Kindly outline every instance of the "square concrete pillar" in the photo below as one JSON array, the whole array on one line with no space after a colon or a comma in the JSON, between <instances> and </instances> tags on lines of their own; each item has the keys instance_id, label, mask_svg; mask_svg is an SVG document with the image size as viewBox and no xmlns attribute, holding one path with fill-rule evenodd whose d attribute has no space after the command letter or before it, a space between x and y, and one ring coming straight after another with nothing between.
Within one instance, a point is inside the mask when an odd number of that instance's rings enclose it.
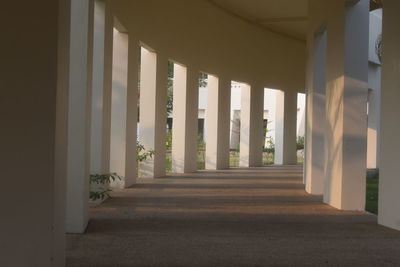
<instances>
[{"instance_id":1,"label":"square concrete pillar","mask_svg":"<svg viewBox=\"0 0 400 267\"><path fill-rule=\"evenodd\" d=\"M89 1L73 0L71 4L70 45L69 87L68 138L67 177L66 229L68 233L84 233L89 219L88 210L89 195L90 153L90 126L91 94L88 84L88 61L88 43L89 37L88 33L89 23Z\"/></svg>"},{"instance_id":2,"label":"square concrete pillar","mask_svg":"<svg viewBox=\"0 0 400 267\"><path fill-rule=\"evenodd\" d=\"M382 71L382 91L381 95L382 99L381 122L381 159L379 189L379 198L378 223L398 230L400 230L400 214L399 210L400 204L400 196L399 192L400 186L399 160L400 142L399 138L400 134L400 126L399 122L400 110L399 99L400 101L400 48L400 36L399 31L400 15L400 1L385 1L383 12L383 39L384 47Z\"/></svg>"},{"instance_id":3,"label":"square concrete pillar","mask_svg":"<svg viewBox=\"0 0 400 267\"><path fill-rule=\"evenodd\" d=\"M110 152L110 172L114 172L124 177L125 173L126 137L127 98L128 66L128 46L129 38L127 34L120 32L114 28L113 35L113 50L112 83L111 121ZM118 184L125 181L119 181L113 184L114 188ZM124 187L122 184L117 187Z\"/></svg>"},{"instance_id":4,"label":"square concrete pillar","mask_svg":"<svg viewBox=\"0 0 400 267\"><path fill-rule=\"evenodd\" d=\"M128 121L128 105L132 105L130 112L134 111L137 106L137 86L131 84L132 88L128 88L128 65L129 53L136 53L136 47L132 46L133 51L128 52L129 42L129 35L114 29L113 54L112 90L111 122L110 151L110 172L116 173L122 177L122 180L118 180L111 182L111 187L116 188L126 188L134 184L136 180L136 175L126 175L126 169L131 163L134 167L137 163L127 161L127 151L136 149L135 145L127 146L128 138L127 132L128 124L135 124L137 119L130 115ZM138 58L135 54L133 58L134 61L130 70L134 76L139 70L133 66L139 62L135 61ZM128 99L128 89L130 92L130 96ZM129 139L136 137L135 136L129 136Z\"/></svg>"},{"instance_id":5,"label":"square concrete pillar","mask_svg":"<svg viewBox=\"0 0 400 267\"><path fill-rule=\"evenodd\" d=\"M110 165L111 131L111 118L112 96L112 86L113 64L113 51L114 29L114 18L111 9L109 1L105 1L105 8L104 43L104 70L103 85L102 118L102 129L101 168L101 173L110 173Z\"/></svg>"},{"instance_id":6,"label":"square concrete pillar","mask_svg":"<svg viewBox=\"0 0 400 267\"><path fill-rule=\"evenodd\" d=\"M377 85L372 90L370 86L368 93L368 132L367 165L367 169L379 169L379 163L380 161L379 156L380 148L379 141L380 129L380 125L381 97L381 67L376 65L371 66L372 64L370 63L370 73L368 77L375 76L377 81Z\"/></svg>"},{"instance_id":7,"label":"square concrete pillar","mask_svg":"<svg viewBox=\"0 0 400 267\"><path fill-rule=\"evenodd\" d=\"M368 81L369 85L368 98L368 138L367 161L367 169L379 169L380 159L380 145L379 141L380 137L381 101L381 82L382 84L381 75L382 77L381 68L382 62L376 52L377 41L382 38L382 18L381 14L374 12L370 12L369 39L369 70Z\"/></svg>"},{"instance_id":8,"label":"square concrete pillar","mask_svg":"<svg viewBox=\"0 0 400 267\"><path fill-rule=\"evenodd\" d=\"M297 164L296 132L297 120L297 92L289 92L277 91L276 96L276 102L275 135L275 150L274 163L278 165L292 165Z\"/></svg>"},{"instance_id":9,"label":"square concrete pillar","mask_svg":"<svg viewBox=\"0 0 400 267\"><path fill-rule=\"evenodd\" d=\"M240 141L240 167L255 167L262 166L262 157L264 141L263 116L264 90L263 86L256 86L252 87L246 84L242 84L241 89L241 118Z\"/></svg>"},{"instance_id":10,"label":"square concrete pillar","mask_svg":"<svg viewBox=\"0 0 400 267\"><path fill-rule=\"evenodd\" d=\"M91 3L94 5L92 10L93 14L91 22L92 26L92 30L91 34L93 39L92 48L93 59L92 76L92 92L91 129L91 160L90 173L95 174L102 173L103 169L102 163L103 143L103 101L104 79L104 66L105 44L105 14L106 4L102 1L97 0Z\"/></svg>"},{"instance_id":11,"label":"square concrete pillar","mask_svg":"<svg viewBox=\"0 0 400 267\"><path fill-rule=\"evenodd\" d=\"M15 1L3 2L0 11L1 25L8 25L2 28L3 39L0 66L1 71L0 96L0 114L1 134L0 143L1 151L0 156L3 190L1 195L0 244L1 249L0 266L65 266L65 213L68 95L69 30L71 5L70 1L43 0L39 2L31 1L25 2Z\"/></svg>"},{"instance_id":12,"label":"square concrete pillar","mask_svg":"<svg viewBox=\"0 0 400 267\"><path fill-rule=\"evenodd\" d=\"M330 8L332 15L329 19L327 25L328 38L327 43L327 79L326 108L327 123L325 144L326 150L326 163L324 193L324 202L339 209L348 210L364 210L365 206L366 178L367 121L366 115L368 86L368 58L369 0L362 0L350 5L345 5L345 1L332 2Z\"/></svg>"},{"instance_id":13,"label":"square concrete pillar","mask_svg":"<svg viewBox=\"0 0 400 267\"><path fill-rule=\"evenodd\" d=\"M166 152L166 146L165 142L166 134L166 124L167 110L166 106L167 98L167 81L168 59L142 47L141 54L140 90L140 129L139 131L141 144L148 150L153 150L155 153L154 157L140 164L140 175L143 177L153 178L165 176L166 172L165 168L166 160L165 156Z\"/></svg>"},{"instance_id":14,"label":"square concrete pillar","mask_svg":"<svg viewBox=\"0 0 400 267\"><path fill-rule=\"evenodd\" d=\"M307 116L306 123L306 137L304 178L307 192L311 194L323 194L324 174L325 168L324 163L325 149L324 145L326 118L326 106L325 102L326 86L326 50L327 34L324 28L316 32L312 32L308 38L309 59L308 60L307 95L306 112Z\"/></svg>"},{"instance_id":15,"label":"square concrete pillar","mask_svg":"<svg viewBox=\"0 0 400 267\"><path fill-rule=\"evenodd\" d=\"M199 72L194 69L188 69L184 66L178 64L174 64L173 97L173 119L172 164L172 170L176 173L185 173L197 171L197 139L198 117L198 106L199 84Z\"/></svg>"},{"instance_id":16,"label":"square concrete pillar","mask_svg":"<svg viewBox=\"0 0 400 267\"><path fill-rule=\"evenodd\" d=\"M128 63L127 97L126 102L127 108L125 136L126 137L125 146L125 187L130 185L136 183L138 166L137 165L137 155L136 151L137 145L137 133L138 111L138 97L139 89L138 91L139 75L139 66L141 50L139 42L133 34L129 34Z\"/></svg>"},{"instance_id":17,"label":"square concrete pillar","mask_svg":"<svg viewBox=\"0 0 400 267\"><path fill-rule=\"evenodd\" d=\"M231 81L226 79L216 77L212 75L208 75L208 92L206 119L206 160L205 165L206 169L215 170L229 168L230 134L230 107L231 85Z\"/></svg>"}]
</instances>

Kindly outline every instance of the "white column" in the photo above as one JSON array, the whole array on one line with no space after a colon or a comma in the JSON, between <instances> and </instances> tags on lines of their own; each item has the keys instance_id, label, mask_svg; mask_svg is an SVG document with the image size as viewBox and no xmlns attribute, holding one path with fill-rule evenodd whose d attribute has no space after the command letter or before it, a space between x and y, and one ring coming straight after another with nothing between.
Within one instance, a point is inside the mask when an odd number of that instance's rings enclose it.
<instances>
[{"instance_id":1,"label":"white column","mask_svg":"<svg viewBox=\"0 0 400 267\"><path fill-rule=\"evenodd\" d=\"M130 186L128 185L136 183L138 165L137 164L136 150L137 134L138 110L138 94L139 70L140 54L141 54L139 42L132 34L129 37L128 62L128 71L127 106L126 124L125 161L125 187Z\"/></svg>"},{"instance_id":2,"label":"white column","mask_svg":"<svg viewBox=\"0 0 400 267\"><path fill-rule=\"evenodd\" d=\"M140 175L143 177L155 178L165 176L165 160L166 146L165 142L166 130L166 120L167 82L168 60L165 58L146 49L142 48L141 52L140 93L140 142L144 145L147 150L154 150L155 154L153 158L141 163L140 166Z\"/></svg>"},{"instance_id":3,"label":"white column","mask_svg":"<svg viewBox=\"0 0 400 267\"><path fill-rule=\"evenodd\" d=\"M261 86L250 87L250 85L242 84L241 89L241 119L240 142L240 166L245 167L253 167L262 166L262 155L264 142L263 123L263 112L264 92L264 88Z\"/></svg>"},{"instance_id":4,"label":"white column","mask_svg":"<svg viewBox=\"0 0 400 267\"><path fill-rule=\"evenodd\" d=\"M105 27L104 31L105 36L104 45L104 67L103 88L102 123L102 138L101 169L101 173L110 173L110 168L111 126L111 117L112 95L112 85L113 63L113 50L114 28L114 20L109 1L105 1Z\"/></svg>"},{"instance_id":5,"label":"white column","mask_svg":"<svg viewBox=\"0 0 400 267\"><path fill-rule=\"evenodd\" d=\"M92 84L92 90L91 131L91 159L90 174L96 174L103 172L102 160L103 132L103 100L104 78L105 29L105 2L96 0L94 1L93 32L93 55Z\"/></svg>"},{"instance_id":6,"label":"white column","mask_svg":"<svg viewBox=\"0 0 400 267\"><path fill-rule=\"evenodd\" d=\"M174 64L173 98L173 119L172 164L173 172L182 173L194 172L197 168L197 139L198 117L198 106L199 84L199 71L189 68L190 69L178 64Z\"/></svg>"},{"instance_id":7,"label":"white column","mask_svg":"<svg viewBox=\"0 0 400 267\"><path fill-rule=\"evenodd\" d=\"M275 152L274 163L280 165L292 165L297 164L296 137L297 113L297 92L289 92L277 91L276 96L276 107L275 130Z\"/></svg>"},{"instance_id":8,"label":"white column","mask_svg":"<svg viewBox=\"0 0 400 267\"><path fill-rule=\"evenodd\" d=\"M367 165L367 169L379 169L379 145L380 123L381 97L381 67L370 62L369 67L369 82L370 84L368 94L368 132Z\"/></svg>"},{"instance_id":9,"label":"white column","mask_svg":"<svg viewBox=\"0 0 400 267\"><path fill-rule=\"evenodd\" d=\"M369 69L368 82L369 86L368 97L368 138L367 161L367 169L379 169L379 165L380 159L379 160L380 148L379 142L380 128L381 92L381 61L376 52L376 43L382 36L382 16L377 14L374 12L370 12L369 39Z\"/></svg>"},{"instance_id":10,"label":"white column","mask_svg":"<svg viewBox=\"0 0 400 267\"><path fill-rule=\"evenodd\" d=\"M307 94L306 113L307 119L306 119L305 166L304 170L305 178L306 191L311 194L323 194L325 154L324 140L326 117L325 95L326 91L326 47L327 35L325 29L320 32L312 34L309 38L308 44L309 48L308 85Z\"/></svg>"},{"instance_id":11,"label":"white column","mask_svg":"<svg viewBox=\"0 0 400 267\"><path fill-rule=\"evenodd\" d=\"M206 132L207 136L206 149L206 169L216 170L229 168L230 132L230 107L231 85L231 81L226 79L216 77L212 75L208 75L208 98L206 118Z\"/></svg>"},{"instance_id":12,"label":"white column","mask_svg":"<svg viewBox=\"0 0 400 267\"><path fill-rule=\"evenodd\" d=\"M400 196L399 192L400 186L399 163L400 139L399 141L400 131L400 125L399 121L400 111L400 107L399 103L400 99L400 37L398 25L400 24L400 1L385 1L383 13L383 39L384 47L382 73L382 87L381 134L380 138L381 146L381 160L380 167L379 196L378 223L399 230L400 230L400 214L399 210L400 202Z\"/></svg>"},{"instance_id":13,"label":"white column","mask_svg":"<svg viewBox=\"0 0 400 267\"><path fill-rule=\"evenodd\" d=\"M367 121L366 115L368 83L368 37L369 15L369 0L361 0L353 5L345 6L343 0L332 6L332 15L328 22L327 57L327 91L326 96L327 112L326 145L326 165L324 191L324 202L334 207L345 210L364 210L365 206L366 176Z\"/></svg>"},{"instance_id":14,"label":"white column","mask_svg":"<svg viewBox=\"0 0 400 267\"><path fill-rule=\"evenodd\" d=\"M90 114L91 106L90 97L91 93L88 87L88 50L89 6L88 1L76 0L71 1L71 12L73 15L71 19L70 38L69 97L68 130L67 182L66 227L68 233L81 233L85 231L89 219L88 212L89 190L90 147Z\"/></svg>"},{"instance_id":15,"label":"white column","mask_svg":"<svg viewBox=\"0 0 400 267\"><path fill-rule=\"evenodd\" d=\"M125 188L131 186L135 181L135 177L129 177L129 180L125 175L125 169L127 164L126 159L126 144L127 138L126 131L127 125L128 83L128 51L129 39L128 34L120 32L114 28L113 39L113 60L112 83L112 94L111 117L110 155L110 172L116 173L122 177L122 180L117 180L111 183L111 187L116 188Z\"/></svg>"},{"instance_id":16,"label":"white column","mask_svg":"<svg viewBox=\"0 0 400 267\"><path fill-rule=\"evenodd\" d=\"M378 169L378 145L379 123L380 109L379 105L380 97L380 93L376 90L369 90L368 95L368 136L367 159L367 169Z\"/></svg>"}]
</instances>

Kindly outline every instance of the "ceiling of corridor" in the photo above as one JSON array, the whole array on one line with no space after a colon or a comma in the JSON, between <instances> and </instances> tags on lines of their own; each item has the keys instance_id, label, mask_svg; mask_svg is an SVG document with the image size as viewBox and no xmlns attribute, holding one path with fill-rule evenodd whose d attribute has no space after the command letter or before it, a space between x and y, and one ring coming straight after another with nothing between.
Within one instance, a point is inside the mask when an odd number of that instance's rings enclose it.
<instances>
[{"instance_id":1,"label":"ceiling of corridor","mask_svg":"<svg viewBox=\"0 0 400 267\"><path fill-rule=\"evenodd\" d=\"M209 0L213 3L223 9L252 23L276 32L279 32L297 39L305 40L306 36L306 30L307 4L308 0L231 0Z\"/></svg>"}]
</instances>

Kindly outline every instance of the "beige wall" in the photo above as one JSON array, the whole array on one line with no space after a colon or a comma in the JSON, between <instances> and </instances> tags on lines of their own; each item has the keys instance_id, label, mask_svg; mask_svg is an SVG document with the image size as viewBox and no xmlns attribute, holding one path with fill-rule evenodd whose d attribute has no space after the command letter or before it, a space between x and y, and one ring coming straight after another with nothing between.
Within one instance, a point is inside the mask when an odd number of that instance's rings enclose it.
<instances>
[{"instance_id":1,"label":"beige wall","mask_svg":"<svg viewBox=\"0 0 400 267\"><path fill-rule=\"evenodd\" d=\"M170 58L187 66L194 66L200 70L217 76L222 75L228 78L251 84L259 84L265 87L300 91L304 91L305 51L305 43L282 36L254 26L223 11L206 1L189 1L179 0L163 1L149 0L143 1L121 0L114 0L112 3L114 12L118 19L130 33L135 35L146 45Z\"/></svg>"}]
</instances>

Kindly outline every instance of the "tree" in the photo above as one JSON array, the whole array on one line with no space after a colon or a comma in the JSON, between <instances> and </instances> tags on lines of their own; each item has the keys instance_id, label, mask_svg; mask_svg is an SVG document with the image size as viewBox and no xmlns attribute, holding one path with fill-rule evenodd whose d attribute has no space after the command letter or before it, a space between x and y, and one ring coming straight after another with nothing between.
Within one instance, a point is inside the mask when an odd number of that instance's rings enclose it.
<instances>
[{"instance_id":1,"label":"tree","mask_svg":"<svg viewBox=\"0 0 400 267\"><path fill-rule=\"evenodd\" d=\"M174 69L174 63L170 61L168 63L168 77L167 106L167 110L168 114L172 114L173 106L173 89ZM207 79L208 77L206 73L201 72L199 76L199 87L206 87L207 85Z\"/></svg>"},{"instance_id":2,"label":"tree","mask_svg":"<svg viewBox=\"0 0 400 267\"><path fill-rule=\"evenodd\" d=\"M172 114L173 106L173 87L174 69L174 63L170 61L168 63L168 79L167 98L167 114Z\"/></svg>"},{"instance_id":3,"label":"tree","mask_svg":"<svg viewBox=\"0 0 400 267\"><path fill-rule=\"evenodd\" d=\"M371 3L371 10L376 10L374 9L382 8L383 4L383 0L372 0Z\"/></svg>"},{"instance_id":4,"label":"tree","mask_svg":"<svg viewBox=\"0 0 400 267\"><path fill-rule=\"evenodd\" d=\"M382 62L382 34L380 34L377 39L376 41L375 50L376 53L378 57L380 62Z\"/></svg>"}]
</instances>

